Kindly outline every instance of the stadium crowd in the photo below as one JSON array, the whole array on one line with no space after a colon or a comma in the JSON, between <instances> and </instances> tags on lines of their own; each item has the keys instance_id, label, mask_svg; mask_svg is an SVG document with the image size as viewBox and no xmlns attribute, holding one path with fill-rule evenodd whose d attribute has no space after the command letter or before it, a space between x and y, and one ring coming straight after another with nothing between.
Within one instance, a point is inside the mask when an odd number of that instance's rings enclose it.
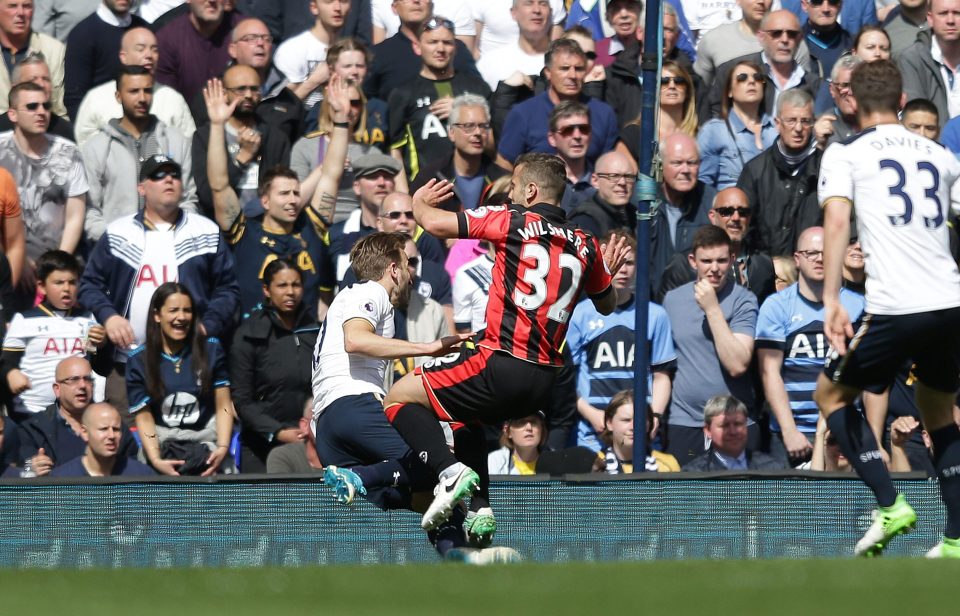
<instances>
[{"instance_id":1,"label":"stadium crowd","mask_svg":"<svg viewBox=\"0 0 960 616\"><path fill-rule=\"evenodd\" d=\"M322 469L310 428L312 359L321 324L337 292L358 279L349 259L357 241L377 231L404 233L413 294L394 316L395 338L421 344L483 329L495 255L488 241L437 239L416 223L411 195L434 178L452 181L455 193L442 207L467 211L508 203L513 163L525 152L554 153L566 168L565 216L606 244L614 234L636 247L634 189L641 138L640 52L645 39L641 0L130 0L0 0L0 240L0 296L3 331L0 389L6 411L1 439L4 476L309 472ZM849 75L859 63L893 58L904 76L903 125L960 153L960 0L782 0L774 11L770 0L665 0L657 131L663 173L646 264L631 257L613 280L622 303L605 317L586 299L569 315L564 372L550 404L487 434L491 474L778 469L849 470L812 398L816 380L830 349L823 332L823 228L816 187L823 150L858 133ZM934 471L912 393L911 365L904 365L896 383L885 394L864 394L861 406L893 469ZM634 274L639 266L651 271L649 398L643 404L651 446L646 460L633 460ZM854 319L863 310L864 258L854 231L844 264L843 304ZM386 381L400 379L427 358L394 359Z\"/></svg>"}]
</instances>

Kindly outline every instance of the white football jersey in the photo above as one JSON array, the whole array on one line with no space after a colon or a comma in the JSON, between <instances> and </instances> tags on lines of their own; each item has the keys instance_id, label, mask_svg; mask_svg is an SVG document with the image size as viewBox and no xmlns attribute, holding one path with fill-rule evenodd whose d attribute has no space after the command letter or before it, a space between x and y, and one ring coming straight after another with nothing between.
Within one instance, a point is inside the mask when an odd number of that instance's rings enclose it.
<instances>
[{"instance_id":1,"label":"white football jersey","mask_svg":"<svg viewBox=\"0 0 960 616\"><path fill-rule=\"evenodd\" d=\"M910 132L899 124L882 124L845 142L832 144L826 149L821 162L818 195L821 206L831 197L847 198L854 203L859 239L864 253L866 272L866 312L879 315L911 314L960 306L960 273L950 253L947 220L951 210L960 207L960 163L950 151L935 142Z\"/></svg>"},{"instance_id":2,"label":"white football jersey","mask_svg":"<svg viewBox=\"0 0 960 616\"><path fill-rule=\"evenodd\" d=\"M373 359L354 354L348 354L344 349L343 324L354 318L364 319L372 325L377 335L387 338L394 337L394 311L386 289L374 280L351 285L338 293L330 306L325 320L320 330L314 352L312 386L314 397L314 416L318 416L326 407L339 398L366 393L385 395L384 383L386 360Z\"/></svg>"},{"instance_id":3,"label":"white football jersey","mask_svg":"<svg viewBox=\"0 0 960 616\"><path fill-rule=\"evenodd\" d=\"M486 310L492 277L493 260L484 254L466 263L457 270L452 285L452 290L454 313L454 322L458 328L467 328L474 333L486 327Z\"/></svg>"}]
</instances>

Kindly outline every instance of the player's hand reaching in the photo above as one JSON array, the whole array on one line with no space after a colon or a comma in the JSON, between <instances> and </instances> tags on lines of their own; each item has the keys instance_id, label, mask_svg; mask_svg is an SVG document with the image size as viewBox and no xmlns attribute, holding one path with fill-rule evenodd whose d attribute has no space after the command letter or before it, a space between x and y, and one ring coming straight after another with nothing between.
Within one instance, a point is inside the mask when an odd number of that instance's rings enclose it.
<instances>
[{"instance_id":1,"label":"player's hand reaching","mask_svg":"<svg viewBox=\"0 0 960 616\"><path fill-rule=\"evenodd\" d=\"M603 253L603 259L611 275L615 275L623 265L629 255L631 250L629 246L626 242L626 237L619 237L615 234L612 234L608 243L602 247Z\"/></svg>"},{"instance_id":2,"label":"player's hand reaching","mask_svg":"<svg viewBox=\"0 0 960 616\"><path fill-rule=\"evenodd\" d=\"M432 179L414 193L413 198L413 205L415 213L418 205L434 208L438 207L442 202L453 196L454 192L453 184L446 180L440 180Z\"/></svg>"},{"instance_id":3,"label":"player's hand reaching","mask_svg":"<svg viewBox=\"0 0 960 616\"><path fill-rule=\"evenodd\" d=\"M461 333L444 337L431 344L436 348L427 354L434 357L441 357L449 354L452 350L463 342L468 340L476 334L472 332L470 333Z\"/></svg>"},{"instance_id":4,"label":"player's hand reaching","mask_svg":"<svg viewBox=\"0 0 960 616\"><path fill-rule=\"evenodd\" d=\"M240 99L237 99L232 102L228 102L225 89L221 80L215 78L208 80L207 86L203 91L203 95L206 106L209 119L212 124L224 124L232 115Z\"/></svg>"},{"instance_id":5,"label":"player's hand reaching","mask_svg":"<svg viewBox=\"0 0 960 616\"><path fill-rule=\"evenodd\" d=\"M824 332L832 348L841 356L846 354L847 348L847 341L853 337L854 331L848 314L844 307L838 303L831 302L825 304Z\"/></svg>"}]
</instances>

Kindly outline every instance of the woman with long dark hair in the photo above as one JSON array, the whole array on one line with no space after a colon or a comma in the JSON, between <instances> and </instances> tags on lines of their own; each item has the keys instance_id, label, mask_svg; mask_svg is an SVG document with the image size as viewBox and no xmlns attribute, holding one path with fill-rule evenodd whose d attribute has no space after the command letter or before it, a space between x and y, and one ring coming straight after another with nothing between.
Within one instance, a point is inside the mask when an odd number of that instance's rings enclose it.
<instances>
[{"instance_id":1,"label":"woman with long dark hair","mask_svg":"<svg viewBox=\"0 0 960 616\"><path fill-rule=\"evenodd\" d=\"M234 417L226 359L219 340L199 335L193 299L186 287L174 282L161 284L152 296L146 329L146 343L129 353L126 376L127 391L146 461L161 474L172 475L184 474L209 476L233 466L227 459L232 433Z\"/></svg>"},{"instance_id":2,"label":"woman with long dark hair","mask_svg":"<svg viewBox=\"0 0 960 616\"><path fill-rule=\"evenodd\" d=\"M698 138L701 157L699 180L719 190L735 185L745 164L775 142L778 133L772 117L763 112L764 95L767 78L762 68L752 61L744 61L735 65L729 73L725 84L720 117L712 119L702 126Z\"/></svg>"},{"instance_id":3,"label":"woman with long dark hair","mask_svg":"<svg viewBox=\"0 0 960 616\"><path fill-rule=\"evenodd\" d=\"M255 311L240 325L234 336L230 357L231 390L242 426L240 464L243 473L266 473L266 459L271 450L283 444L300 442L302 434L299 425L306 404L312 404L312 355L320 327L303 304L303 282L301 270L290 259L276 259L268 264L263 273L263 290L265 298L261 308Z\"/></svg>"}]
</instances>

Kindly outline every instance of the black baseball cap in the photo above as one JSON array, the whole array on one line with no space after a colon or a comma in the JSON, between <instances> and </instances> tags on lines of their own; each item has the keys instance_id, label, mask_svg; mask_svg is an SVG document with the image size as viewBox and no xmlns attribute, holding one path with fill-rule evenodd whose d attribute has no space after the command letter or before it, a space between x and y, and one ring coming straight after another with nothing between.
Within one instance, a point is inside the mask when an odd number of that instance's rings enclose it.
<instances>
[{"instance_id":1,"label":"black baseball cap","mask_svg":"<svg viewBox=\"0 0 960 616\"><path fill-rule=\"evenodd\" d=\"M142 163L139 177L139 181L143 182L160 169L167 169L174 170L182 174L182 168L176 161L164 155L158 154L148 158Z\"/></svg>"}]
</instances>

